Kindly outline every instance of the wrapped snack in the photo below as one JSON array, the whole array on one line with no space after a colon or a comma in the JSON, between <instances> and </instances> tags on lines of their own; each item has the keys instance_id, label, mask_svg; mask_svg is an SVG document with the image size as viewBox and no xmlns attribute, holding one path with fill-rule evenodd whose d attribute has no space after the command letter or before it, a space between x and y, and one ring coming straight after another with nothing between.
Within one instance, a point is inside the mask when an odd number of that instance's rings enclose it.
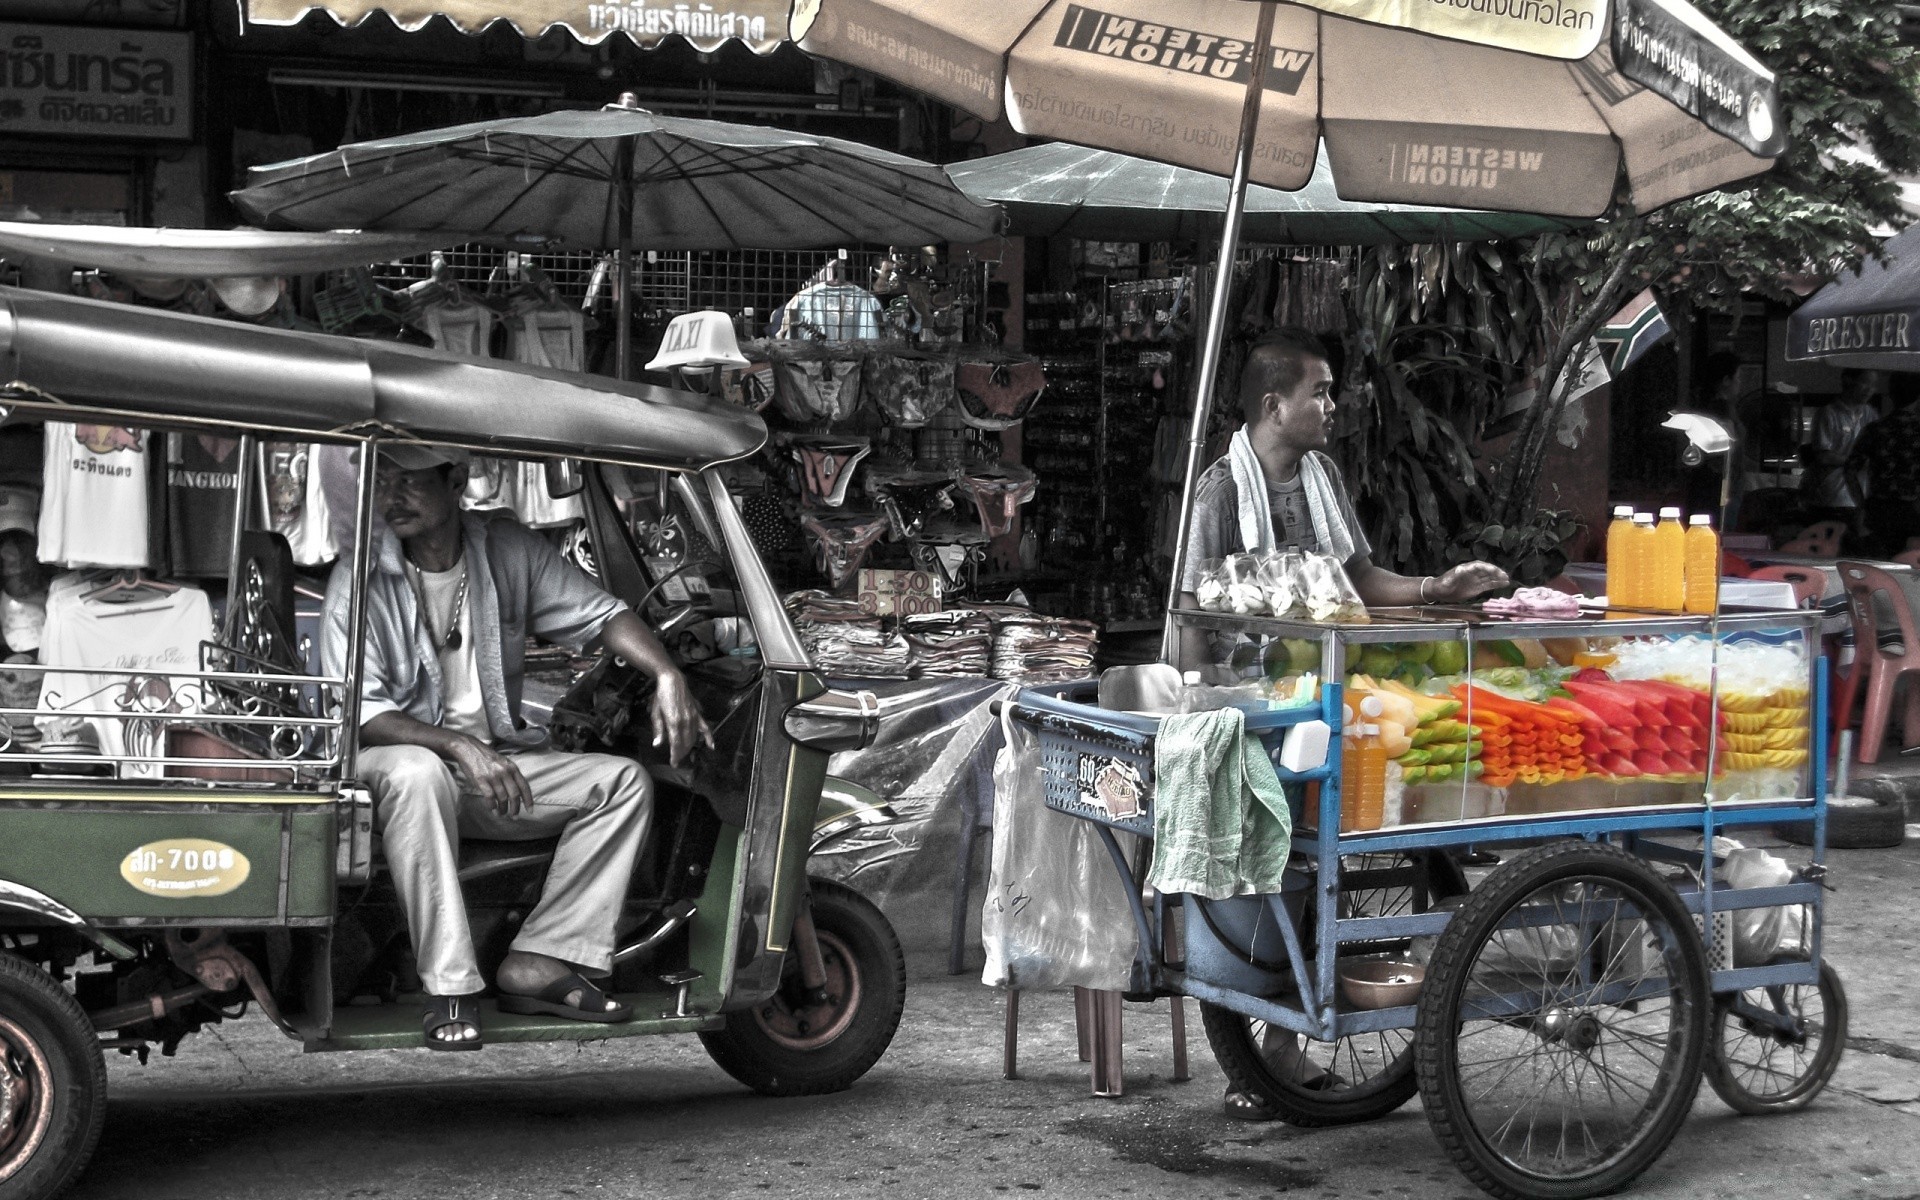
<instances>
[{"instance_id":1,"label":"wrapped snack","mask_svg":"<svg viewBox=\"0 0 1920 1200\"><path fill-rule=\"evenodd\" d=\"M1308 618L1308 607L1306 601L1306 582L1303 572L1304 556L1298 551L1290 549L1271 556L1263 568L1263 578L1267 591L1269 610L1273 616L1285 619L1299 620Z\"/></svg>"},{"instance_id":2,"label":"wrapped snack","mask_svg":"<svg viewBox=\"0 0 1920 1200\"><path fill-rule=\"evenodd\" d=\"M1315 553L1302 556L1301 576L1304 582L1304 601L1308 617L1317 622L1367 623L1369 618L1366 610L1343 567L1329 555Z\"/></svg>"},{"instance_id":3,"label":"wrapped snack","mask_svg":"<svg viewBox=\"0 0 1920 1200\"><path fill-rule=\"evenodd\" d=\"M1200 608L1207 611L1225 611L1227 607L1227 584L1220 560L1206 560L1201 565L1201 572L1195 593L1197 602Z\"/></svg>"},{"instance_id":4,"label":"wrapped snack","mask_svg":"<svg viewBox=\"0 0 1920 1200\"><path fill-rule=\"evenodd\" d=\"M1226 597L1225 610L1240 615L1264 615L1268 613L1266 592L1260 581L1261 556L1253 553L1243 553L1230 556L1222 561L1226 584Z\"/></svg>"}]
</instances>

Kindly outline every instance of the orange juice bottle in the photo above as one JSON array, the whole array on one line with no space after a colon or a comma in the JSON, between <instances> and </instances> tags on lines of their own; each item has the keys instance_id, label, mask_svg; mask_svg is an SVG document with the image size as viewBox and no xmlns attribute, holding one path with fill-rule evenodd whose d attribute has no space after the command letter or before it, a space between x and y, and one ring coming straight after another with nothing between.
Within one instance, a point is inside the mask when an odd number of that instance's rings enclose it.
<instances>
[{"instance_id":1,"label":"orange juice bottle","mask_svg":"<svg viewBox=\"0 0 1920 1200\"><path fill-rule=\"evenodd\" d=\"M1343 705L1343 716L1341 736L1340 805L1340 833L1349 833L1355 831L1358 812L1354 787L1354 769L1357 758L1356 752L1361 728L1358 717L1352 705Z\"/></svg>"},{"instance_id":2,"label":"orange juice bottle","mask_svg":"<svg viewBox=\"0 0 1920 1200\"><path fill-rule=\"evenodd\" d=\"M1681 520L1681 510L1677 507L1665 507L1660 510L1660 521L1656 529L1653 547L1651 578L1651 606L1669 612L1682 612L1685 603L1686 529Z\"/></svg>"},{"instance_id":3,"label":"orange juice bottle","mask_svg":"<svg viewBox=\"0 0 1920 1200\"><path fill-rule=\"evenodd\" d=\"M1362 726L1360 744L1355 748L1354 790L1353 802L1358 811L1355 822L1356 828L1363 831L1380 829L1383 820L1386 776L1386 750L1377 724L1369 723Z\"/></svg>"},{"instance_id":4,"label":"orange juice bottle","mask_svg":"<svg viewBox=\"0 0 1920 1200\"><path fill-rule=\"evenodd\" d=\"M1606 589L1610 604L1625 604L1622 597L1627 584L1623 567L1626 540L1631 536L1633 511L1630 505L1616 505L1607 532L1605 555L1606 561Z\"/></svg>"},{"instance_id":5,"label":"orange juice bottle","mask_svg":"<svg viewBox=\"0 0 1920 1200\"><path fill-rule=\"evenodd\" d=\"M1710 614L1715 609L1720 568L1720 551L1718 537L1711 525L1711 518L1705 514L1696 514L1691 517L1685 544L1685 569L1686 581L1685 610L1690 613Z\"/></svg>"},{"instance_id":6,"label":"orange juice bottle","mask_svg":"<svg viewBox=\"0 0 1920 1200\"><path fill-rule=\"evenodd\" d=\"M1646 513L1636 513L1631 528L1623 539L1623 596L1612 602L1619 606L1644 609L1652 606L1652 597L1650 585L1655 534L1653 515Z\"/></svg>"}]
</instances>

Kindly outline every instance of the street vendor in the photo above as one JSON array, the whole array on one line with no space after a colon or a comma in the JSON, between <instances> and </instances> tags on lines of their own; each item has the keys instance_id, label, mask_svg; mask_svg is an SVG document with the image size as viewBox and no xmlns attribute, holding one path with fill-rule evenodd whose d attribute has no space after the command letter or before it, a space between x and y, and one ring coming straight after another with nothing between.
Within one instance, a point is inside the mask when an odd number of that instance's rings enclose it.
<instances>
[{"instance_id":1,"label":"street vendor","mask_svg":"<svg viewBox=\"0 0 1920 1200\"><path fill-rule=\"evenodd\" d=\"M1281 327L1262 337L1250 350L1240 379L1239 398L1246 424L1233 435L1228 453L1211 464L1197 481L1182 583L1182 607L1194 608L1204 563L1241 552L1291 548L1328 554L1341 561L1362 602L1371 607L1464 602L1509 585L1508 575L1496 565L1479 561L1460 564L1437 576L1403 576L1372 563L1371 549L1348 496L1339 468L1326 453L1334 421L1333 375L1325 345L1304 329ZM1180 665L1191 670L1212 661L1206 630L1183 629Z\"/></svg>"},{"instance_id":2,"label":"street vendor","mask_svg":"<svg viewBox=\"0 0 1920 1200\"><path fill-rule=\"evenodd\" d=\"M359 771L374 800L374 821L407 921L425 995L424 1042L434 1050L474 1050L483 1045L478 1000L483 987L459 882L457 854L462 837L497 840L559 839L539 904L525 918L495 978L500 1011L606 1023L625 1021L632 1013L590 980L610 972L617 919L652 810L652 783L645 768L623 757L555 751L520 719L521 657L528 632L573 648L596 641L655 679L651 723L674 765L712 738L681 673L639 617L568 563L547 541L512 519L462 512L471 456L455 448L410 444L384 447L375 477L375 497L386 525L375 545L366 595ZM322 646L325 670L338 676L346 670L351 569L342 561L329 586Z\"/></svg>"}]
</instances>

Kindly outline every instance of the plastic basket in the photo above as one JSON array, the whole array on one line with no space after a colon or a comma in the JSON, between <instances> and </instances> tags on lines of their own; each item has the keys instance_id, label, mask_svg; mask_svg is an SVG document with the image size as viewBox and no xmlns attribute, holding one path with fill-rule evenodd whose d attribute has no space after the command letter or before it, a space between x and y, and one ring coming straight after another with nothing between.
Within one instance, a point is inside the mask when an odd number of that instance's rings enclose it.
<instances>
[{"instance_id":1,"label":"plastic basket","mask_svg":"<svg viewBox=\"0 0 1920 1200\"><path fill-rule=\"evenodd\" d=\"M1089 680L1049 688L1023 689L1014 703L1012 719L1033 731L1038 738L1043 772L1043 795L1049 808L1142 836L1153 835L1154 753L1161 719L1100 708L1097 703L1097 683ZM1270 752L1278 750L1278 730L1321 715L1319 703L1292 708L1247 713L1246 729L1262 736Z\"/></svg>"}]
</instances>

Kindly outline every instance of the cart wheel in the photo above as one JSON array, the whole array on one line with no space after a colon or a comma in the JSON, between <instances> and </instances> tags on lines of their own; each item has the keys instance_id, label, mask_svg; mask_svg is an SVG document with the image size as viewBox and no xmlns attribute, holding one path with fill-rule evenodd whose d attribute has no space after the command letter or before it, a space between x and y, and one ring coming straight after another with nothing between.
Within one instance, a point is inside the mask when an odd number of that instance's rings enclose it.
<instances>
[{"instance_id":1,"label":"cart wheel","mask_svg":"<svg viewBox=\"0 0 1920 1200\"><path fill-rule=\"evenodd\" d=\"M1302 1037L1231 1010L1203 1003L1200 1010L1210 1045L1236 1090L1258 1099L1286 1122L1305 1128L1376 1120L1403 1106L1417 1091L1411 1030L1393 1029L1350 1036L1330 1043ZM1456 897L1466 890L1465 878L1442 851L1411 854L1383 853L1344 856L1340 912L1343 917L1388 916L1427 911L1435 901ZM1359 946L1362 954L1409 954L1412 939ZM1308 934L1315 928L1309 903L1304 922ZM1339 1080L1331 1089L1322 1078Z\"/></svg>"},{"instance_id":2,"label":"cart wheel","mask_svg":"<svg viewBox=\"0 0 1920 1200\"><path fill-rule=\"evenodd\" d=\"M89 1161L104 1123L106 1083L105 1070L92 1026L73 998L47 972L15 955L0 953L0 1200L48 1200L69 1186Z\"/></svg>"},{"instance_id":3,"label":"cart wheel","mask_svg":"<svg viewBox=\"0 0 1920 1200\"><path fill-rule=\"evenodd\" d=\"M1704 950L1693 920L1669 885L1641 861L1609 845L1561 841L1515 857L1472 893L1437 942L1418 1008L1416 1057L1422 1101L1441 1144L1462 1172L1486 1191L1505 1200L1575 1200L1621 1189L1656 1161L1678 1131L1697 1093L1703 1069L1710 1000Z\"/></svg>"},{"instance_id":4,"label":"cart wheel","mask_svg":"<svg viewBox=\"0 0 1920 1200\"><path fill-rule=\"evenodd\" d=\"M1719 1097L1739 1114L1758 1115L1795 1111L1806 1106L1821 1092L1834 1073L1844 1049L1848 1020L1847 1000L1837 972L1823 960L1817 985L1795 984L1751 989L1717 999L1706 1076ZM1774 959L1774 963L1804 961L1804 957Z\"/></svg>"}]
</instances>

